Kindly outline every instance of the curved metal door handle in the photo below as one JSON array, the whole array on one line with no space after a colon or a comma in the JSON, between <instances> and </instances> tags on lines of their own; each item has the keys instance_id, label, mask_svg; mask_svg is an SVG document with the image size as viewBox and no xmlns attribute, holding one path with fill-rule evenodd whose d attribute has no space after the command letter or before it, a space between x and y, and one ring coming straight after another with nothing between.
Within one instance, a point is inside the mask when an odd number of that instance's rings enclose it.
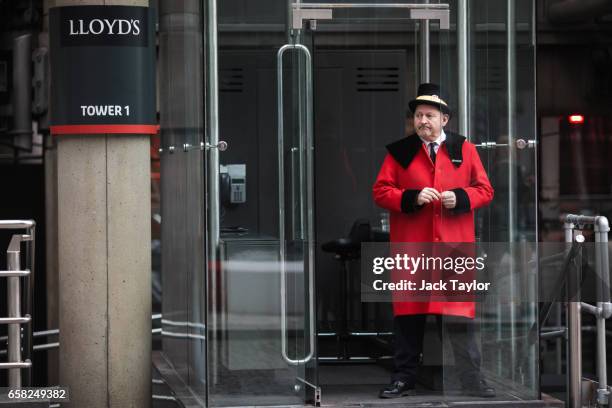
<instances>
[{"instance_id":1,"label":"curved metal door handle","mask_svg":"<svg viewBox=\"0 0 612 408\"><path fill-rule=\"evenodd\" d=\"M288 364L297 365L306 363L312 359L315 348L314 299L314 232L312 203L313 173L312 167L313 163L312 98L312 78L311 55L307 47L300 44L285 44L277 51L277 72L278 138L278 166L279 188L279 245L281 312L281 331L282 357ZM301 149L300 154L306 158L306 190L307 212L308 274L309 352L301 359L292 359L288 356L287 347L287 323L286 262L285 210L284 199L285 192L284 183L284 133L283 88L283 54L290 49L295 50L304 54L306 62L306 128L305 149ZM301 140L303 135L299 135Z\"/></svg>"}]
</instances>

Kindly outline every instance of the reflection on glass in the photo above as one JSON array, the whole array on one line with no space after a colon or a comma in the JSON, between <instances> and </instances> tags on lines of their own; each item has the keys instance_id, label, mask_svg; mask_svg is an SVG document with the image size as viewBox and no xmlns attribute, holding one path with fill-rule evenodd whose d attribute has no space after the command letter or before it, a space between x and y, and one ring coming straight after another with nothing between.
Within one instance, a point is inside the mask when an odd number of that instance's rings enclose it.
<instances>
[{"instance_id":1,"label":"reflection on glass","mask_svg":"<svg viewBox=\"0 0 612 408\"><path fill-rule=\"evenodd\" d=\"M203 404L206 400L206 375L205 288L204 215L204 162L200 144L203 139L203 116L202 24L203 12L198 1L175 2L171 1L159 1L159 76L161 171L160 179L161 199L161 267L163 296L162 301L162 346L165 357L189 392Z\"/></svg>"},{"instance_id":2,"label":"reflection on glass","mask_svg":"<svg viewBox=\"0 0 612 408\"><path fill-rule=\"evenodd\" d=\"M230 147L218 157L223 170L220 182L220 235L218 264L209 266L208 273L214 275L216 284L208 289L211 301L207 310L209 326L209 402L213 406L260 405L297 405L305 402L304 363L294 361L311 355L308 308L307 226L305 143L303 130L305 99L304 62L293 48L288 50L280 62L282 92L277 96L278 49L289 42L286 33L287 1L249 2L231 1L219 2L218 58L219 68L219 132ZM283 106L281 146L278 138L279 106ZM282 228L284 239L280 238Z\"/></svg>"},{"instance_id":3,"label":"reflection on glass","mask_svg":"<svg viewBox=\"0 0 612 408\"><path fill-rule=\"evenodd\" d=\"M469 62L470 138L476 145L495 191L494 200L488 209L479 211L476 218L477 234L481 242L536 242L535 176L536 158L535 144L517 144L518 139L535 140L535 90L534 83L535 53L532 41L534 4L527 1L508 2L503 1L478 1L468 2L469 28ZM536 305L538 292L533 267L522 261L533 256L529 251L520 251L509 245L505 254L500 255L499 263L493 271L514 301L503 301L491 298L483 303L477 321L480 332L483 372L501 393L513 393L525 399L538 399L538 372L537 343L528 337L529 329L537 324Z\"/></svg>"}]
</instances>

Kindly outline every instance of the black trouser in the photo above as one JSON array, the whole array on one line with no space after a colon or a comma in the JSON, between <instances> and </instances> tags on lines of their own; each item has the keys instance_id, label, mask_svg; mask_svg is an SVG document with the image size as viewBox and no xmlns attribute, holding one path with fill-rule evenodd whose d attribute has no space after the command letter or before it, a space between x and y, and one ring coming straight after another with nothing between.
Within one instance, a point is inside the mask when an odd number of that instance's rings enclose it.
<instances>
[{"instance_id":1,"label":"black trouser","mask_svg":"<svg viewBox=\"0 0 612 408\"><path fill-rule=\"evenodd\" d=\"M436 315L436 322L441 340L443 333L448 336L452 346L457 373L463 385L473 384L480 379L481 354L476 339L476 329L473 319L456 316L442 316ZM395 351L394 359L395 371L392 377L392 382L399 380L411 385L415 385L420 354L422 354L424 330L427 314L418 314L416 315L403 315L394 317Z\"/></svg>"}]
</instances>

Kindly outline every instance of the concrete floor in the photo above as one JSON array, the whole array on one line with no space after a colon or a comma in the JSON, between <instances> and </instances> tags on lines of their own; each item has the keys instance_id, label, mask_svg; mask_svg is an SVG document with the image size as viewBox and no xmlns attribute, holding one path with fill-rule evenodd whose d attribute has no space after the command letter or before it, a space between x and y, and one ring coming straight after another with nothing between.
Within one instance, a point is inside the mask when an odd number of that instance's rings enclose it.
<instances>
[{"instance_id":1,"label":"concrete floor","mask_svg":"<svg viewBox=\"0 0 612 408\"><path fill-rule=\"evenodd\" d=\"M553 407L562 408L564 404L559 401L527 401L521 400L508 393L498 393L498 397L489 399L469 397L458 395L444 395L427 390L417 388L417 395L390 400L382 400L377 397L380 387L369 385L356 385L352 386L328 386L322 389L322 407L373 407L377 408L390 407L397 408L401 407L412 408L461 407L499 408L512 407L536 408L543 407Z\"/></svg>"},{"instance_id":2,"label":"concrete floor","mask_svg":"<svg viewBox=\"0 0 612 408\"><path fill-rule=\"evenodd\" d=\"M319 385L321 389L322 407L369 408L401 408L445 408L458 407L501 408L511 407L534 408L547 407L564 408L564 403L548 396L544 400L530 401L523 400L510 392L503 392L502 386L496 386L498 393L497 398L485 399L464 396L457 392L449 392L445 395L441 392L417 386L417 395L390 400L378 399L378 391L389 382L389 370L383 367L375 364L361 364L357 365L320 365L319 370ZM281 389L269 388L283 379L264 378L254 372L228 382L232 385L226 389L216 388L211 396L211 406L220 407L303 407L296 395L289 392L291 383ZM152 408L201 407L200 403L177 379L163 357L158 354L154 359L155 367L153 377L159 380L163 378L164 384L153 383L153 393L160 396L174 397L176 401L154 399ZM248 397L244 397L245 388L249 390Z\"/></svg>"},{"instance_id":3,"label":"concrete floor","mask_svg":"<svg viewBox=\"0 0 612 408\"><path fill-rule=\"evenodd\" d=\"M526 401L509 392L503 392L500 386L495 386L499 394L494 398L479 398L463 396L458 390L445 393L417 385L417 395L390 400L378 399L378 393L389 381L389 370L374 364L359 365L340 365L330 366L320 365L319 370L319 383L322 393L322 407L374 407L378 408L387 407L421 407L425 408L446 407L493 407L497 408L506 407L563 407L563 403L555 400L545 401Z\"/></svg>"}]
</instances>

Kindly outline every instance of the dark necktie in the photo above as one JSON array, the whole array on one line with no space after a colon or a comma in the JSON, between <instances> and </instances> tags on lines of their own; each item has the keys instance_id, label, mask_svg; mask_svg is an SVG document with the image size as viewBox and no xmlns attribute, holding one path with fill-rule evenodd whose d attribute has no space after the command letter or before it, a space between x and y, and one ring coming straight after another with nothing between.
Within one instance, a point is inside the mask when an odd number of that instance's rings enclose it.
<instances>
[{"instance_id":1,"label":"dark necktie","mask_svg":"<svg viewBox=\"0 0 612 408\"><path fill-rule=\"evenodd\" d=\"M436 155L435 146L437 146L437 142L433 142L429 144L429 151L430 157L433 163L435 164L436 159Z\"/></svg>"}]
</instances>

